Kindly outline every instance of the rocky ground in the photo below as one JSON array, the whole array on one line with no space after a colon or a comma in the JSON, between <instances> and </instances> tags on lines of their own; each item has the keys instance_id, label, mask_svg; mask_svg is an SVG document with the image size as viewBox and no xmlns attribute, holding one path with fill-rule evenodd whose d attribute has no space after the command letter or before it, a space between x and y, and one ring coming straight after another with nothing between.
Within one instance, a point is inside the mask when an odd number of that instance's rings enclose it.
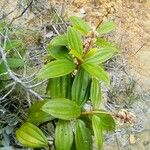
<instances>
[{"instance_id":1,"label":"rocky ground","mask_svg":"<svg viewBox=\"0 0 150 150\"><path fill-rule=\"evenodd\" d=\"M118 128L115 133L109 134L106 133L105 139L104 150L138 150L136 149L145 150L149 150L150 148L150 95L150 48L149 50L150 42L150 0L69 0L71 1L63 0L37 0L30 9L25 12L22 16L17 19L13 20L13 24L17 26L27 27L38 32L36 35L26 38L26 42L29 42L29 45L36 44L40 41L42 43L46 42L50 38L62 30L65 30L64 21L61 21L62 25L61 28L53 23L58 21L55 18L56 14L67 20L67 16L76 15L84 18L93 25L97 25L99 21L114 20L117 24L117 30L106 38L118 44L122 53L111 61L106 63L113 80L110 89L104 89L105 94L104 97L105 102L104 103L107 109L111 111L123 111L125 110L135 115L135 121L132 125L118 122ZM25 1L19 0L21 1L7 0L6 1L0 0L0 8L4 6L2 10L7 14L12 10L13 12L7 17L11 20L20 14L26 6ZM56 8L56 12L53 16L52 5ZM49 25L54 24L54 27ZM18 8L13 11L15 7ZM2 14L1 10L0 14Z\"/></svg>"},{"instance_id":2,"label":"rocky ground","mask_svg":"<svg viewBox=\"0 0 150 150\"><path fill-rule=\"evenodd\" d=\"M149 56L150 58L150 52L149 48L150 44L150 21L149 23L150 15L150 1L148 0L93 0L75 0L71 2L65 3L62 1L62 5L64 5L66 11L69 16L73 15L77 15L83 17L87 20L91 22L90 23L94 25L98 24L99 21L104 20L102 21L109 20L114 20L117 24L117 31L113 34L112 39L114 41L119 44L120 48L127 59L127 63L130 68L131 72L141 85L144 85L145 88L149 88L150 84L150 79L149 81L150 75L150 61Z\"/></svg>"}]
</instances>

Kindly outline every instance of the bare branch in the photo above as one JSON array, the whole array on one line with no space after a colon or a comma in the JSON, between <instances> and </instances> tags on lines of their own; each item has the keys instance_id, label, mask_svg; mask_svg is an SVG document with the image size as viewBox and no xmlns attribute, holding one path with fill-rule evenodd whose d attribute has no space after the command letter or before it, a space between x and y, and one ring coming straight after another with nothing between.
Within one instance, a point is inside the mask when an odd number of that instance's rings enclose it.
<instances>
[{"instance_id":1,"label":"bare branch","mask_svg":"<svg viewBox=\"0 0 150 150\"><path fill-rule=\"evenodd\" d=\"M29 88L28 85L21 81L23 80L20 79L16 76L15 75L11 70L10 67L9 67L7 62L5 50L0 46L0 53L5 66L9 75L11 79L13 79L15 83L17 83L21 84L26 91L28 91L36 97L41 100L43 100L43 98L37 93L31 89L30 90L30 86ZM5 38L4 47L6 46L7 36L6 34Z\"/></svg>"},{"instance_id":2,"label":"bare branch","mask_svg":"<svg viewBox=\"0 0 150 150\"><path fill-rule=\"evenodd\" d=\"M2 97L0 97L0 101L4 100L15 88L16 84L16 82L9 91Z\"/></svg>"},{"instance_id":3,"label":"bare branch","mask_svg":"<svg viewBox=\"0 0 150 150\"><path fill-rule=\"evenodd\" d=\"M29 86L27 87L30 88L34 88L41 85L46 82L48 81L46 80L44 80L36 84Z\"/></svg>"}]
</instances>

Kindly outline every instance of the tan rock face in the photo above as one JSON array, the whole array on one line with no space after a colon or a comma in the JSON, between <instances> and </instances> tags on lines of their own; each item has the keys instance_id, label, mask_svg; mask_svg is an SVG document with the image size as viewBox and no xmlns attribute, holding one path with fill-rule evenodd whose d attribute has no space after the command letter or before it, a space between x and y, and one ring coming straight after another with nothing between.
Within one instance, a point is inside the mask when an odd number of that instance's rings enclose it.
<instances>
[{"instance_id":1,"label":"tan rock face","mask_svg":"<svg viewBox=\"0 0 150 150\"><path fill-rule=\"evenodd\" d=\"M135 1L127 0L93 0L86 0L78 2L79 1L73 0L75 1L71 5L67 5L67 10L69 15L71 15L75 14L79 16L83 16L86 20L90 21L91 24L95 25L101 20L114 20L117 24L118 25L117 30L109 39L119 44L122 51L125 57L127 58L128 66L132 75L136 78L139 83L146 89L148 89L150 85L150 47L149 49L150 43L149 41L150 37L150 1L148 0L133 0ZM81 8L85 10L86 13L84 15L80 14L80 10Z\"/></svg>"},{"instance_id":2,"label":"tan rock face","mask_svg":"<svg viewBox=\"0 0 150 150\"><path fill-rule=\"evenodd\" d=\"M150 50L149 45L150 47L150 40L149 42L150 36L150 21L149 23L150 17L150 3L144 1L140 3L135 2L127 1L129 3L122 3L122 7L118 11L120 15L121 25L121 30L120 34L124 35L123 36L122 49L125 50L125 54L127 58L131 73L132 73L140 84L147 89L149 88L150 84Z\"/></svg>"},{"instance_id":3,"label":"tan rock face","mask_svg":"<svg viewBox=\"0 0 150 150\"><path fill-rule=\"evenodd\" d=\"M10 19L14 17L16 15L18 15L16 14L20 12L19 11L17 5L17 1L13 0L0 0L0 11L1 9L0 14L3 15L11 14L7 16L10 18Z\"/></svg>"},{"instance_id":4,"label":"tan rock face","mask_svg":"<svg viewBox=\"0 0 150 150\"><path fill-rule=\"evenodd\" d=\"M139 83L147 90L149 89L150 83L150 50L148 46L144 47L135 55L131 58L130 56L128 60L130 67L131 65L130 69L132 74L137 78Z\"/></svg>"}]
</instances>

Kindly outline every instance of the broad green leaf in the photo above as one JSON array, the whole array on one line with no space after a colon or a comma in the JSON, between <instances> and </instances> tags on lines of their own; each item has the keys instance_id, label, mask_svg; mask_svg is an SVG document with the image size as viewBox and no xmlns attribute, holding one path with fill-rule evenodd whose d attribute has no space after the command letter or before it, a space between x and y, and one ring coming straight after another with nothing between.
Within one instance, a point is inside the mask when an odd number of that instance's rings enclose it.
<instances>
[{"instance_id":1,"label":"broad green leaf","mask_svg":"<svg viewBox=\"0 0 150 150\"><path fill-rule=\"evenodd\" d=\"M103 129L103 130L110 131L114 131L116 126L115 122L112 116L111 115L106 113L107 114L103 113L98 114L95 116L98 116L100 119L101 125Z\"/></svg>"},{"instance_id":2,"label":"broad green leaf","mask_svg":"<svg viewBox=\"0 0 150 150\"><path fill-rule=\"evenodd\" d=\"M72 128L70 122L71 121L67 121L59 120L57 124L56 123L55 136L55 145L57 150L70 150L71 147L73 142L73 133Z\"/></svg>"},{"instance_id":3,"label":"broad green leaf","mask_svg":"<svg viewBox=\"0 0 150 150\"><path fill-rule=\"evenodd\" d=\"M110 43L108 42L103 38L97 38L96 43L96 45L100 47L100 48L113 49L115 53L116 52L118 51L118 50L115 44Z\"/></svg>"},{"instance_id":4,"label":"broad green leaf","mask_svg":"<svg viewBox=\"0 0 150 150\"><path fill-rule=\"evenodd\" d=\"M93 57L93 56L96 52L98 49L97 48L93 48L91 49L85 54L83 58L85 59L83 60L89 59L87 58Z\"/></svg>"},{"instance_id":5,"label":"broad green leaf","mask_svg":"<svg viewBox=\"0 0 150 150\"><path fill-rule=\"evenodd\" d=\"M52 78L48 80L48 82L46 90L46 94L50 96L52 99L55 98L60 98L61 97L62 99L61 94L61 88L62 90L61 86L62 88L61 77L56 77L58 78Z\"/></svg>"},{"instance_id":6,"label":"broad green leaf","mask_svg":"<svg viewBox=\"0 0 150 150\"><path fill-rule=\"evenodd\" d=\"M23 146L31 148L41 148L46 147L48 146L48 142L46 137L40 129L36 126L30 123L27 122L23 124L16 132L16 137L17 139Z\"/></svg>"},{"instance_id":7,"label":"broad green leaf","mask_svg":"<svg viewBox=\"0 0 150 150\"><path fill-rule=\"evenodd\" d=\"M48 47L48 51L53 58L58 59L65 59L72 60L72 58L69 54L69 50L64 46L53 46L49 45Z\"/></svg>"},{"instance_id":8,"label":"broad green leaf","mask_svg":"<svg viewBox=\"0 0 150 150\"><path fill-rule=\"evenodd\" d=\"M114 30L115 30L116 26L116 24L112 21L108 22L104 22L99 26L97 30L99 34L105 34L110 32Z\"/></svg>"},{"instance_id":9,"label":"broad green leaf","mask_svg":"<svg viewBox=\"0 0 150 150\"><path fill-rule=\"evenodd\" d=\"M91 115L81 115L79 119L80 119L85 123L87 128L89 129L92 134L93 134L92 123L91 119Z\"/></svg>"},{"instance_id":10,"label":"broad green leaf","mask_svg":"<svg viewBox=\"0 0 150 150\"><path fill-rule=\"evenodd\" d=\"M95 64L86 62L82 64L82 66L91 76L96 78L96 79L104 81L105 83L109 85L110 84L110 80L108 75L106 71L101 67Z\"/></svg>"},{"instance_id":11,"label":"broad green leaf","mask_svg":"<svg viewBox=\"0 0 150 150\"><path fill-rule=\"evenodd\" d=\"M73 16L69 18L71 19L70 20L74 28L75 28L81 32L82 34L86 35L91 29L87 23L82 19L78 17L74 16Z\"/></svg>"},{"instance_id":12,"label":"broad green leaf","mask_svg":"<svg viewBox=\"0 0 150 150\"><path fill-rule=\"evenodd\" d=\"M24 61L22 59L18 58L7 58L7 62L9 67L12 69L16 69L20 67L23 67L24 65ZM0 73L3 73L7 71L3 62L0 64L0 71L1 69Z\"/></svg>"},{"instance_id":13,"label":"broad green leaf","mask_svg":"<svg viewBox=\"0 0 150 150\"><path fill-rule=\"evenodd\" d=\"M49 101L47 100L43 100L45 101L40 101L36 102L29 108L27 121L34 124L38 125L40 124L54 119L54 117L50 115L51 114L45 112L41 110L43 105Z\"/></svg>"},{"instance_id":14,"label":"broad green leaf","mask_svg":"<svg viewBox=\"0 0 150 150\"><path fill-rule=\"evenodd\" d=\"M67 84L67 89L66 87L67 91L67 97L65 98L70 99L71 99L71 92L72 88L73 80L72 74L69 74L68 77L67 82L66 80Z\"/></svg>"},{"instance_id":15,"label":"broad green leaf","mask_svg":"<svg viewBox=\"0 0 150 150\"><path fill-rule=\"evenodd\" d=\"M13 50L11 49L19 48L23 46L23 44L22 40L17 40L19 39L15 40L10 40L10 41L6 43L6 51Z\"/></svg>"},{"instance_id":16,"label":"broad green leaf","mask_svg":"<svg viewBox=\"0 0 150 150\"><path fill-rule=\"evenodd\" d=\"M101 123L100 118L94 115L93 117L92 115L92 125L94 133L95 139L97 146L98 150L102 150L103 142L103 133Z\"/></svg>"},{"instance_id":17,"label":"broad green leaf","mask_svg":"<svg viewBox=\"0 0 150 150\"><path fill-rule=\"evenodd\" d=\"M64 120L70 120L76 118L78 118L79 117L81 112L80 108L75 102L68 99L63 98L59 98L57 99L53 99L51 100L42 107L42 110L50 114L56 118L58 118Z\"/></svg>"},{"instance_id":18,"label":"broad green leaf","mask_svg":"<svg viewBox=\"0 0 150 150\"><path fill-rule=\"evenodd\" d=\"M102 97L102 94L100 84L98 80L94 78L92 80L90 92L90 98L93 105L95 109L99 109Z\"/></svg>"},{"instance_id":19,"label":"broad green leaf","mask_svg":"<svg viewBox=\"0 0 150 150\"><path fill-rule=\"evenodd\" d=\"M60 77L49 79L46 90L46 92L52 99L55 98L70 98L71 93L72 79L71 74L70 74Z\"/></svg>"},{"instance_id":20,"label":"broad green leaf","mask_svg":"<svg viewBox=\"0 0 150 150\"><path fill-rule=\"evenodd\" d=\"M80 68L77 73L74 79L72 87L72 100L74 100L78 105L82 105L88 100L89 96L90 81L90 77L88 73L82 68ZM88 93L88 97L87 95Z\"/></svg>"},{"instance_id":21,"label":"broad green leaf","mask_svg":"<svg viewBox=\"0 0 150 150\"><path fill-rule=\"evenodd\" d=\"M76 150L92 150L92 138L91 134L89 130L86 126L84 122L81 120L77 120L75 132L75 140Z\"/></svg>"},{"instance_id":22,"label":"broad green leaf","mask_svg":"<svg viewBox=\"0 0 150 150\"><path fill-rule=\"evenodd\" d=\"M22 59L18 58L8 58L7 60L8 64L11 69L15 69L19 67L23 67L24 65L24 61Z\"/></svg>"},{"instance_id":23,"label":"broad green leaf","mask_svg":"<svg viewBox=\"0 0 150 150\"><path fill-rule=\"evenodd\" d=\"M81 38L78 32L72 27L68 27L67 34L67 38L69 47L72 51L71 52L72 54L80 59L81 59L83 50L83 47Z\"/></svg>"},{"instance_id":24,"label":"broad green leaf","mask_svg":"<svg viewBox=\"0 0 150 150\"><path fill-rule=\"evenodd\" d=\"M98 64L102 63L106 61L112 57L114 55L115 51L112 49L106 48L103 48L99 49L95 50L97 49L93 50L92 49L91 55L87 54L85 60L84 58L84 62L88 62Z\"/></svg>"},{"instance_id":25,"label":"broad green leaf","mask_svg":"<svg viewBox=\"0 0 150 150\"><path fill-rule=\"evenodd\" d=\"M60 60L55 60L45 65L40 71L38 75L39 78L46 79L58 77L66 75L70 73L75 69L76 65L75 66L74 62L68 61L70 60L62 59Z\"/></svg>"},{"instance_id":26,"label":"broad green leaf","mask_svg":"<svg viewBox=\"0 0 150 150\"><path fill-rule=\"evenodd\" d=\"M79 59L79 60L83 61L81 56L77 51L72 49L73 50L70 50L69 54L73 55Z\"/></svg>"},{"instance_id":27,"label":"broad green leaf","mask_svg":"<svg viewBox=\"0 0 150 150\"><path fill-rule=\"evenodd\" d=\"M11 69L18 69L20 66L22 68L24 64L23 60L18 58L7 58L7 60L8 64ZM1 62L0 67L0 74L8 72L7 71L7 70L3 62ZM2 79L9 79L10 78L8 74L6 75L0 76L4 78Z\"/></svg>"},{"instance_id":28,"label":"broad green leaf","mask_svg":"<svg viewBox=\"0 0 150 150\"><path fill-rule=\"evenodd\" d=\"M55 37L51 40L51 41L49 45L50 46L59 46L57 45L64 46L68 46L67 36L65 35L59 35Z\"/></svg>"}]
</instances>

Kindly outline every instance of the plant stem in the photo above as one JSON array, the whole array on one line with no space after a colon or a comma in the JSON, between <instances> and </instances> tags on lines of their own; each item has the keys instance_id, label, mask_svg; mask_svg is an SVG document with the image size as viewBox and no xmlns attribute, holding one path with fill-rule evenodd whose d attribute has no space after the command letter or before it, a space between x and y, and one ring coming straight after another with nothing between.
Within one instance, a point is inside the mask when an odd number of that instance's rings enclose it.
<instances>
[{"instance_id":1,"label":"plant stem","mask_svg":"<svg viewBox=\"0 0 150 150\"><path fill-rule=\"evenodd\" d=\"M113 114L109 112L105 112L100 110L93 110L91 111L81 112L81 115L88 115L101 114L106 114L113 115Z\"/></svg>"}]
</instances>

